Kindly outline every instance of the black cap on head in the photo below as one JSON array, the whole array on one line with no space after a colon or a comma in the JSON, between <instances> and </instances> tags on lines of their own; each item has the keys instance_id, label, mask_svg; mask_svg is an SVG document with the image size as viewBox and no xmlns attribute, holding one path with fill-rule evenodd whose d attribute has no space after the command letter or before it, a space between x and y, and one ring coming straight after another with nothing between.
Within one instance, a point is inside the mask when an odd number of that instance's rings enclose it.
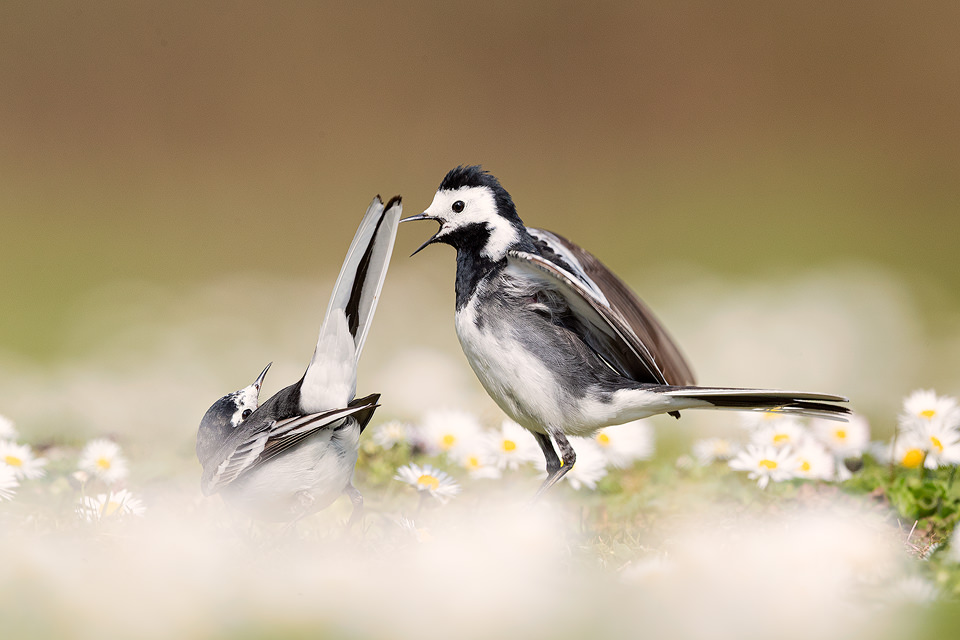
<instances>
[{"instance_id":1,"label":"black cap on head","mask_svg":"<svg viewBox=\"0 0 960 640\"><path fill-rule=\"evenodd\" d=\"M488 187L493 191L499 214L504 217L519 220L515 206L510 195L493 175L486 171L479 165L461 165L448 172L438 190L453 190L468 187Z\"/></svg>"}]
</instances>

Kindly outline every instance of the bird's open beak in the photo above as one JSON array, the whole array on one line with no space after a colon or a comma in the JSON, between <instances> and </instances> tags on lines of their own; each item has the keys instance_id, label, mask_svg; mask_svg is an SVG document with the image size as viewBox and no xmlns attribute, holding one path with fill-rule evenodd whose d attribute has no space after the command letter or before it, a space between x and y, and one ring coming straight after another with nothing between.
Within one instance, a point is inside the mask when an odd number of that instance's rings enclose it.
<instances>
[{"instance_id":1,"label":"bird's open beak","mask_svg":"<svg viewBox=\"0 0 960 640\"><path fill-rule=\"evenodd\" d=\"M271 361L264 369L252 385L256 388L257 393L259 394L263 381L268 371L272 365Z\"/></svg>"},{"instance_id":2,"label":"bird's open beak","mask_svg":"<svg viewBox=\"0 0 960 640\"><path fill-rule=\"evenodd\" d=\"M432 220L438 222L442 227L443 221L436 217L427 215L426 213L423 213L399 220L401 222L405 222L421 220ZM437 240L438 235L440 234L440 229L439 231L426 241L412 253L410 257L412 257L418 253L423 249Z\"/></svg>"}]
</instances>

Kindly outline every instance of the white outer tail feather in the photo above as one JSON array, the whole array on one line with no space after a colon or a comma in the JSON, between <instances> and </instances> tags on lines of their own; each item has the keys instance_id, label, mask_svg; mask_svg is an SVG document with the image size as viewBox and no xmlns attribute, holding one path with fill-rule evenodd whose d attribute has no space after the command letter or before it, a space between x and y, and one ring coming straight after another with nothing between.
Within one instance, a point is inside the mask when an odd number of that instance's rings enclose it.
<instances>
[{"instance_id":1,"label":"white outer tail feather","mask_svg":"<svg viewBox=\"0 0 960 640\"><path fill-rule=\"evenodd\" d=\"M346 406L354 398L356 389L356 368L380 295L394 246L402 206L399 199L394 200L385 212L382 200L377 195L370 204L348 250L332 293L311 362L306 371L301 389L301 405L304 410L317 412ZM360 267L369 248L370 252L364 278L360 285L356 335L351 334L346 315Z\"/></svg>"}]
</instances>

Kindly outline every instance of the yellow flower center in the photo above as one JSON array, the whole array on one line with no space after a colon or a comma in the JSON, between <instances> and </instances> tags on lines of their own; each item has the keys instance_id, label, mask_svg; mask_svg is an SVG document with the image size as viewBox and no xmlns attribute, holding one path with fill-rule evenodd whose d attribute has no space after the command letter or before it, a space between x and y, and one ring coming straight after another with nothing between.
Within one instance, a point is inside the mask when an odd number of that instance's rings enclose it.
<instances>
[{"instance_id":1,"label":"yellow flower center","mask_svg":"<svg viewBox=\"0 0 960 640\"><path fill-rule=\"evenodd\" d=\"M839 440L843 440L847 438L847 433L845 430L841 429L837 429L835 432L835 437Z\"/></svg>"},{"instance_id":2,"label":"yellow flower center","mask_svg":"<svg viewBox=\"0 0 960 640\"><path fill-rule=\"evenodd\" d=\"M596 437L596 441L602 446L609 446L610 442L610 437L605 433L600 432Z\"/></svg>"},{"instance_id":3,"label":"yellow flower center","mask_svg":"<svg viewBox=\"0 0 960 640\"><path fill-rule=\"evenodd\" d=\"M909 468L918 468L923 462L924 454L920 449L912 448L905 452L901 460L902 466Z\"/></svg>"},{"instance_id":4,"label":"yellow flower center","mask_svg":"<svg viewBox=\"0 0 960 640\"><path fill-rule=\"evenodd\" d=\"M934 436L930 436L931 443L938 453L942 453L944 448L941 442L938 438Z\"/></svg>"},{"instance_id":5,"label":"yellow flower center","mask_svg":"<svg viewBox=\"0 0 960 640\"><path fill-rule=\"evenodd\" d=\"M444 450L448 450L452 448L456 442L456 437L451 434L447 434L442 437L441 446Z\"/></svg>"},{"instance_id":6,"label":"yellow flower center","mask_svg":"<svg viewBox=\"0 0 960 640\"><path fill-rule=\"evenodd\" d=\"M22 467L23 463L22 459L12 455L7 455L4 460L7 465L17 467Z\"/></svg>"},{"instance_id":7,"label":"yellow flower center","mask_svg":"<svg viewBox=\"0 0 960 640\"><path fill-rule=\"evenodd\" d=\"M114 501L108 501L105 506L103 510L103 517L109 517L113 515L122 507L122 503Z\"/></svg>"},{"instance_id":8,"label":"yellow flower center","mask_svg":"<svg viewBox=\"0 0 960 640\"><path fill-rule=\"evenodd\" d=\"M469 456L466 461L468 469L476 469L480 467L480 462L478 456Z\"/></svg>"},{"instance_id":9,"label":"yellow flower center","mask_svg":"<svg viewBox=\"0 0 960 640\"><path fill-rule=\"evenodd\" d=\"M773 436L773 443L778 446L788 443L790 440L789 434L779 433Z\"/></svg>"},{"instance_id":10,"label":"yellow flower center","mask_svg":"<svg viewBox=\"0 0 960 640\"><path fill-rule=\"evenodd\" d=\"M96 466L101 470L105 471L110 469L112 465L111 461L105 457L101 457L96 460Z\"/></svg>"},{"instance_id":11,"label":"yellow flower center","mask_svg":"<svg viewBox=\"0 0 960 640\"><path fill-rule=\"evenodd\" d=\"M925 409L927 410L920 411L919 414L922 418L931 419L935 416L936 412L934 409Z\"/></svg>"},{"instance_id":12,"label":"yellow flower center","mask_svg":"<svg viewBox=\"0 0 960 640\"><path fill-rule=\"evenodd\" d=\"M766 468L771 470L775 469L779 466L776 461L767 459L763 459L759 461L758 466Z\"/></svg>"},{"instance_id":13,"label":"yellow flower center","mask_svg":"<svg viewBox=\"0 0 960 640\"><path fill-rule=\"evenodd\" d=\"M435 490L439 487L439 480L435 477L428 474L424 474L419 477L417 481L418 489Z\"/></svg>"},{"instance_id":14,"label":"yellow flower center","mask_svg":"<svg viewBox=\"0 0 960 640\"><path fill-rule=\"evenodd\" d=\"M800 466L800 470L806 472L810 471L811 467L809 461L803 460Z\"/></svg>"},{"instance_id":15,"label":"yellow flower center","mask_svg":"<svg viewBox=\"0 0 960 640\"><path fill-rule=\"evenodd\" d=\"M506 452L514 451L517 447L516 443L511 440L504 440L502 444L502 449Z\"/></svg>"}]
</instances>

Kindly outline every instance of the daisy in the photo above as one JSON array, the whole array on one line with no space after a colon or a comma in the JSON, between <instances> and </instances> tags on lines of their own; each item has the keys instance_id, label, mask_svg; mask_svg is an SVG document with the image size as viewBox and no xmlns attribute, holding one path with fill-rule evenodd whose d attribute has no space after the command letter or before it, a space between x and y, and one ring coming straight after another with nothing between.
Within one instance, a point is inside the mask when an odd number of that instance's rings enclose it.
<instances>
[{"instance_id":1,"label":"daisy","mask_svg":"<svg viewBox=\"0 0 960 640\"><path fill-rule=\"evenodd\" d=\"M653 430L648 421L642 420L636 421L598 431L593 438L606 458L609 464L620 469L629 468L636 460L646 460L652 457L654 450L654 437Z\"/></svg>"},{"instance_id":2,"label":"daisy","mask_svg":"<svg viewBox=\"0 0 960 640\"><path fill-rule=\"evenodd\" d=\"M19 484L16 473L11 467L4 465L0 465L0 501L5 500L10 500L15 496L15 491Z\"/></svg>"},{"instance_id":3,"label":"daisy","mask_svg":"<svg viewBox=\"0 0 960 640\"><path fill-rule=\"evenodd\" d=\"M960 433L955 429L949 427L941 421L931 421L921 425L916 434L924 443L927 454L925 464L926 468L935 469L939 467L951 466L960 463Z\"/></svg>"},{"instance_id":4,"label":"daisy","mask_svg":"<svg viewBox=\"0 0 960 640\"><path fill-rule=\"evenodd\" d=\"M100 494L95 497L85 496L77 507L78 516L88 522L98 522L109 519L118 518L128 515L143 516L146 510L141 500L135 497L127 489L116 492L110 492L106 494Z\"/></svg>"},{"instance_id":5,"label":"daisy","mask_svg":"<svg viewBox=\"0 0 960 640\"><path fill-rule=\"evenodd\" d=\"M730 459L737 452L738 446L723 438L714 437L695 441L692 447L693 454L701 466L707 466L716 461L725 461Z\"/></svg>"},{"instance_id":6,"label":"daisy","mask_svg":"<svg viewBox=\"0 0 960 640\"><path fill-rule=\"evenodd\" d=\"M496 457L492 455L487 444L481 440L477 439L464 446L459 447L453 455L455 462L468 471L471 478L478 479L496 479L502 477L501 469L498 465Z\"/></svg>"},{"instance_id":7,"label":"daisy","mask_svg":"<svg viewBox=\"0 0 960 640\"><path fill-rule=\"evenodd\" d=\"M869 424L864 417L857 415L851 415L848 422L841 422L823 419L815 419L810 423L816 438L823 444L836 456L842 458L859 456L868 448L870 440L870 431Z\"/></svg>"},{"instance_id":8,"label":"daisy","mask_svg":"<svg viewBox=\"0 0 960 640\"><path fill-rule=\"evenodd\" d=\"M574 490L578 490L582 488L595 489L598 481L607 475L607 460L599 445L591 439L575 438L574 448L576 452L576 459L573 466L564 477Z\"/></svg>"},{"instance_id":9,"label":"daisy","mask_svg":"<svg viewBox=\"0 0 960 640\"><path fill-rule=\"evenodd\" d=\"M128 474L127 460L121 455L119 445L107 439L96 439L87 443L80 455L78 465L80 469L100 478L109 484L123 480Z\"/></svg>"},{"instance_id":10,"label":"daisy","mask_svg":"<svg viewBox=\"0 0 960 640\"><path fill-rule=\"evenodd\" d=\"M1 415L0 416L0 440L15 440L18 435L13 422L9 419Z\"/></svg>"},{"instance_id":11,"label":"daisy","mask_svg":"<svg viewBox=\"0 0 960 640\"><path fill-rule=\"evenodd\" d=\"M23 445L8 441L0 441L0 465L4 465L12 469L18 479L35 479L45 475L44 465L48 462L44 459L35 457L29 445Z\"/></svg>"},{"instance_id":12,"label":"daisy","mask_svg":"<svg viewBox=\"0 0 960 640\"><path fill-rule=\"evenodd\" d=\"M807 437L806 431L799 419L793 416L782 416L776 419L770 419L763 425L754 430L750 439L751 443L762 446L768 445L778 448L791 447L795 448L800 446Z\"/></svg>"},{"instance_id":13,"label":"daisy","mask_svg":"<svg viewBox=\"0 0 960 640\"><path fill-rule=\"evenodd\" d=\"M796 477L807 479L814 479L831 480L835 478L836 462L833 456L819 443L812 441L808 441L798 448L792 457L795 469L794 473Z\"/></svg>"},{"instance_id":14,"label":"daisy","mask_svg":"<svg viewBox=\"0 0 960 640\"><path fill-rule=\"evenodd\" d=\"M451 452L467 443L480 437L482 430L479 422L475 416L467 412L455 410L437 410L427 413L416 434L417 441L429 455Z\"/></svg>"},{"instance_id":15,"label":"daisy","mask_svg":"<svg viewBox=\"0 0 960 640\"><path fill-rule=\"evenodd\" d=\"M770 481L779 482L791 479L794 475L796 462L789 448L785 447L779 448L769 445L762 446L754 444L748 444L746 448L738 453L728 464L734 470L749 471L748 478L757 480L758 487L764 489Z\"/></svg>"},{"instance_id":16,"label":"daisy","mask_svg":"<svg viewBox=\"0 0 960 640\"><path fill-rule=\"evenodd\" d=\"M429 494L440 502L445 503L460 492L461 488L457 482L446 473L428 465L421 467L413 462L398 468L395 478L417 489L421 496Z\"/></svg>"},{"instance_id":17,"label":"daisy","mask_svg":"<svg viewBox=\"0 0 960 640\"><path fill-rule=\"evenodd\" d=\"M906 468L912 469L917 468L924 464L927 453L927 444L922 437L912 431L908 431L898 435L893 450L893 461L897 464Z\"/></svg>"},{"instance_id":18,"label":"daisy","mask_svg":"<svg viewBox=\"0 0 960 640\"><path fill-rule=\"evenodd\" d=\"M903 410L899 418L900 428L909 429L916 429L935 421L953 427L960 425L960 408L955 398L948 396L939 396L932 390L916 390L904 399Z\"/></svg>"},{"instance_id":19,"label":"daisy","mask_svg":"<svg viewBox=\"0 0 960 640\"><path fill-rule=\"evenodd\" d=\"M410 429L408 425L397 420L393 420L382 424L378 426L372 435L373 442L382 449L390 449L399 444L407 443L410 439Z\"/></svg>"},{"instance_id":20,"label":"daisy","mask_svg":"<svg viewBox=\"0 0 960 640\"><path fill-rule=\"evenodd\" d=\"M493 431L485 435L484 442L487 451L494 464L500 469L514 471L529 463L535 463L543 459L541 451L535 440L528 431L512 420L505 419L498 430Z\"/></svg>"}]
</instances>

